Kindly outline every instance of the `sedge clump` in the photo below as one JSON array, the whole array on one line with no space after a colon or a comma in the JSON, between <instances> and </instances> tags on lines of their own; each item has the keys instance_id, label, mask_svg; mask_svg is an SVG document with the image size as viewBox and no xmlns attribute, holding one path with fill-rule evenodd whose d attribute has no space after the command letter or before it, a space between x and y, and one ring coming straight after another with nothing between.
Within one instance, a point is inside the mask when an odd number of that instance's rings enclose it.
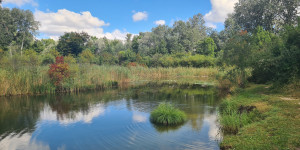
<instances>
[{"instance_id":1,"label":"sedge clump","mask_svg":"<svg viewBox=\"0 0 300 150\"><path fill-rule=\"evenodd\" d=\"M176 125L181 124L185 122L187 117L186 118L186 114L182 111L176 108L172 105L168 103L161 103L158 107L151 112L150 121L156 124L167 125Z\"/></svg>"}]
</instances>

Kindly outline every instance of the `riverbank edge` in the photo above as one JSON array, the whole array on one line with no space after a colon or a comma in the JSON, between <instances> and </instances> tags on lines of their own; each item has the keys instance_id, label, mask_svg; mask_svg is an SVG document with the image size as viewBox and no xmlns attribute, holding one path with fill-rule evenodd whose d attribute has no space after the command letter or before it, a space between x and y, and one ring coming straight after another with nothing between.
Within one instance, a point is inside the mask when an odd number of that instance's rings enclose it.
<instances>
[{"instance_id":1,"label":"riverbank edge","mask_svg":"<svg viewBox=\"0 0 300 150\"><path fill-rule=\"evenodd\" d=\"M38 95L55 94L76 93L86 92L91 91L101 91L115 89L124 89L137 87L144 86L155 86L159 87L164 85L175 86L185 86L200 87L204 88L208 87L212 87L216 85L215 81L208 81L188 82L178 82L175 80L158 80L154 81L148 80L145 80L141 81L123 82L113 81L109 81L102 83L104 84L100 84L89 86L83 86L79 88L62 88L59 90L52 88L52 90L47 90L43 92L32 93L32 92L27 93L23 94L5 95L0 95L0 99L1 97L22 96L34 96Z\"/></svg>"},{"instance_id":2,"label":"riverbank edge","mask_svg":"<svg viewBox=\"0 0 300 150\"><path fill-rule=\"evenodd\" d=\"M240 124L237 133L223 133L223 139L220 145L220 150L233 149L263 149L261 150L270 149L300 149L300 96L291 96L294 94L283 94L286 92L280 91L276 92L267 85L250 84L246 89L239 89L232 95L230 95L222 101L220 107L224 106L228 108L219 108L222 109L238 109L239 110L231 110L237 112L242 108L254 106L254 109L257 113L242 112L238 115L231 115L232 119L237 120L241 120L242 114L250 116L251 114L250 120L244 124ZM225 123L221 120L228 116L228 114L222 114L222 110L220 110L219 113L219 119L221 127L221 130L225 127ZM223 104L227 103L227 105Z\"/></svg>"}]
</instances>

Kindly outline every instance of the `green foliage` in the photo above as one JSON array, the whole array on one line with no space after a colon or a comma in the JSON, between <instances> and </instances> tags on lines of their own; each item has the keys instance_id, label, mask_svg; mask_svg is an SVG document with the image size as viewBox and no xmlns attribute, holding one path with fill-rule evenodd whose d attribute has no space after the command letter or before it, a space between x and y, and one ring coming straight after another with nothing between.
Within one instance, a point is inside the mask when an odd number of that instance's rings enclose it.
<instances>
[{"instance_id":1,"label":"green foliage","mask_svg":"<svg viewBox=\"0 0 300 150\"><path fill-rule=\"evenodd\" d=\"M96 58L92 52L88 49L87 49L83 51L81 51L83 52L79 54L79 62L84 63L91 63L89 64L95 63L96 59Z\"/></svg>"},{"instance_id":2,"label":"green foliage","mask_svg":"<svg viewBox=\"0 0 300 150\"><path fill-rule=\"evenodd\" d=\"M182 111L176 108L172 105L168 103L161 103L158 107L151 112L151 114L150 118L151 122L158 124L165 125L176 125L184 123L186 120L186 114Z\"/></svg>"},{"instance_id":3,"label":"green foliage","mask_svg":"<svg viewBox=\"0 0 300 150\"><path fill-rule=\"evenodd\" d=\"M13 15L12 17L11 12L9 8L2 8L0 5L0 34L0 48L5 49L8 47L13 40L14 36L14 34L16 31L16 25L13 20Z\"/></svg>"},{"instance_id":4,"label":"green foliage","mask_svg":"<svg viewBox=\"0 0 300 150\"><path fill-rule=\"evenodd\" d=\"M22 55L23 49L24 48L29 48L31 42L33 41L33 37L35 36L39 26L39 23L35 20L32 12L28 10L24 10L16 8L11 9L5 8L0 7L0 48L6 49L10 46L11 46L13 42L17 44L19 49Z\"/></svg>"},{"instance_id":5,"label":"green foliage","mask_svg":"<svg viewBox=\"0 0 300 150\"><path fill-rule=\"evenodd\" d=\"M75 58L71 55L66 56L64 57L64 61L68 64L75 64L77 62Z\"/></svg>"},{"instance_id":6,"label":"green foliage","mask_svg":"<svg viewBox=\"0 0 300 150\"><path fill-rule=\"evenodd\" d=\"M297 9L300 5L298 0L284 0L268 1L270 0L250 1L243 0L238 2L235 6L235 10L233 14L233 17L237 24L244 30L251 32L251 33L255 31L256 27L260 26L264 29L268 31L275 31L275 32L279 30L285 25L287 25L296 24L297 20Z\"/></svg>"},{"instance_id":7,"label":"green foliage","mask_svg":"<svg viewBox=\"0 0 300 150\"><path fill-rule=\"evenodd\" d=\"M17 44L20 48L21 54L22 55L23 48L27 48L29 47L31 42L33 41L34 37L35 36L39 26L39 22L35 21L35 19L33 13L29 10L22 10L17 8L13 8L11 11L11 15L13 16L16 28L15 39L15 40Z\"/></svg>"},{"instance_id":8,"label":"green foliage","mask_svg":"<svg viewBox=\"0 0 300 150\"><path fill-rule=\"evenodd\" d=\"M260 31L253 35L254 42L251 43L253 51L253 64L252 62L253 74L251 80L260 83L264 83L272 81L278 84L285 84L293 82L293 80L300 77L299 68L300 63L299 61L300 57L299 48L300 50L299 42L300 30L299 26L287 26L280 36L271 35L265 31Z\"/></svg>"},{"instance_id":9,"label":"green foliage","mask_svg":"<svg viewBox=\"0 0 300 150\"><path fill-rule=\"evenodd\" d=\"M43 56L42 60L42 64L45 65L53 64L55 61L55 57L54 56L50 54L47 54Z\"/></svg>"},{"instance_id":10,"label":"green foliage","mask_svg":"<svg viewBox=\"0 0 300 150\"><path fill-rule=\"evenodd\" d=\"M248 31L241 31L241 32L237 34L229 40L225 47L223 55L223 60L227 66L231 66L235 68L230 72L234 75L234 76L239 77L240 81L235 81L239 83L239 86L244 88L247 81L246 70L250 66L251 62L251 55L252 57L251 47L249 43L249 36L247 32Z\"/></svg>"},{"instance_id":11,"label":"green foliage","mask_svg":"<svg viewBox=\"0 0 300 150\"><path fill-rule=\"evenodd\" d=\"M118 58L112 54L107 52L103 52L103 54L102 52L99 58L99 64L103 64L112 65L118 64Z\"/></svg>"},{"instance_id":12,"label":"green foliage","mask_svg":"<svg viewBox=\"0 0 300 150\"><path fill-rule=\"evenodd\" d=\"M220 110L220 124L222 125L221 130L222 128L223 133L228 134L237 134L240 129L245 126L255 121L260 119L260 115L258 111L255 108L253 111L247 112L239 112L238 110L240 105L238 103L227 100L225 100L225 101L221 103Z\"/></svg>"},{"instance_id":13,"label":"green foliage","mask_svg":"<svg viewBox=\"0 0 300 150\"><path fill-rule=\"evenodd\" d=\"M66 33L62 36L59 39L59 41L57 47L58 52L59 52L64 56L66 56L70 54L76 56L77 56L86 48L85 45L88 41L90 37L87 33L83 32L82 33L70 32L71 33Z\"/></svg>"},{"instance_id":14,"label":"green foliage","mask_svg":"<svg viewBox=\"0 0 300 150\"><path fill-rule=\"evenodd\" d=\"M214 57L215 53L215 51L217 48L217 47L213 39L209 37L207 38L205 38L204 41L199 41L196 48L196 53L198 54L205 55L209 56Z\"/></svg>"},{"instance_id":15,"label":"green foliage","mask_svg":"<svg viewBox=\"0 0 300 150\"><path fill-rule=\"evenodd\" d=\"M120 51L118 55L119 58L119 62L120 64L127 61L128 62L135 62L136 60L136 53L135 53L131 50L129 49L125 51Z\"/></svg>"}]
</instances>

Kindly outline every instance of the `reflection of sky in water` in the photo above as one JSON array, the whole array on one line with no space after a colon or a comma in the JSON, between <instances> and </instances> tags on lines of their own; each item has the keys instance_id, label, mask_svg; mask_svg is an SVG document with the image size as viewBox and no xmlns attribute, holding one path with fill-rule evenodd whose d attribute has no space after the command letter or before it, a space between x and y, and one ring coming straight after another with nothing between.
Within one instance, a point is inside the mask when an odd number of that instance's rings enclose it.
<instances>
[{"instance_id":1,"label":"reflection of sky in water","mask_svg":"<svg viewBox=\"0 0 300 150\"><path fill-rule=\"evenodd\" d=\"M146 114L139 112L134 112L132 117L133 121L141 123L144 122L146 122L148 118L147 118Z\"/></svg>"},{"instance_id":2,"label":"reflection of sky in water","mask_svg":"<svg viewBox=\"0 0 300 150\"><path fill-rule=\"evenodd\" d=\"M105 110L103 104L100 103L93 106L90 106L89 110L86 112L78 111L80 112L70 112L66 114L60 115L56 113L58 112L53 111L49 105L46 105L43 110L43 111L40 112L40 121L50 121L59 122L60 124L67 125L79 122L90 123L91 123L93 119L99 116L104 114Z\"/></svg>"},{"instance_id":3,"label":"reflection of sky in water","mask_svg":"<svg viewBox=\"0 0 300 150\"><path fill-rule=\"evenodd\" d=\"M219 132L218 122L217 118L218 119L216 114L212 114L214 115L206 115L204 119L204 123L207 124L208 124L209 128L209 130L208 134L210 139L213 140L218 140L218 142L221 138L221 136Z\"/></svg>"},{"instance_id":4,"label":"reflection of sky in water","mask_svg":"<svg viewBox=\"0 0 300 150\"><path fill-rule=\"evenodd\" d=\"M11 134L0 141L0 150L18 150L16 149L25 150L48 150L50 149L49 145L42 142L40 142L35 139L31 139L31 134L27 133L26 133L22 135L15 135Z\"/></svg>"},{"instance_id":5,"label":"reflection of sky in water","mask_svg":"<svg viewBox=\"0 0 300 150\"><path fill-rule=\"evenodd\" d=\"M12 133L0 140L0 150L5 149L11 150L22 149L28 150L69 149L219 149L217 141L219 139L218 134L217 117L215 107L208 106L204 103L198 104L196 99L180 102L179 106L189 114L190 118L184 125L174 128L165 130L156 128L149 120L150 112L159 102L146 99L141 101L134 99L127 99L121 98L118 100L110 101L105 103L101 101L87 104L84 110L78 109L67 111L59 114L49 103L45 102L39 112L39 116L38 120L35 124L35 128L30 131L19 132L15 134Z\"/></svg>"}]
</instances>

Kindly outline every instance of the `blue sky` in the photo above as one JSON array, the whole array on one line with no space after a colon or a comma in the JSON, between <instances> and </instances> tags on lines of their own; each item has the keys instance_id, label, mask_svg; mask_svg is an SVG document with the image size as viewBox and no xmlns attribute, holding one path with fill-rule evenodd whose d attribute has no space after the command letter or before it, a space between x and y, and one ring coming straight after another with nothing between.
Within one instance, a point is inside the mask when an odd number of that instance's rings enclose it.
<instances>
[{"instance_id":1,"label":"blue sky","mask_svg":"<svg viewBox=\"0 0 300 150\"><path fill-rule=\"evenodd\" d=\"M199 13L203 14L208 26L212 27L219 31L223 29L223 23L228 13L232 13L234 4L238 0L108 0L87 0L83 1L75 0L4 0L3 7L10 7L8 8L18 7L24 9L30 9L34 14L37 20L41 22L40 33L40 37L56 39L65 32L74 31L84 31L96 36L101 37L105 36L111 39L123 39L126 34L129 33L137 34L140 32L150 31L151 29L159 24L163 24L171 26L177 20L186 20L196 14Z\"/></svg>"}]
</instances>

